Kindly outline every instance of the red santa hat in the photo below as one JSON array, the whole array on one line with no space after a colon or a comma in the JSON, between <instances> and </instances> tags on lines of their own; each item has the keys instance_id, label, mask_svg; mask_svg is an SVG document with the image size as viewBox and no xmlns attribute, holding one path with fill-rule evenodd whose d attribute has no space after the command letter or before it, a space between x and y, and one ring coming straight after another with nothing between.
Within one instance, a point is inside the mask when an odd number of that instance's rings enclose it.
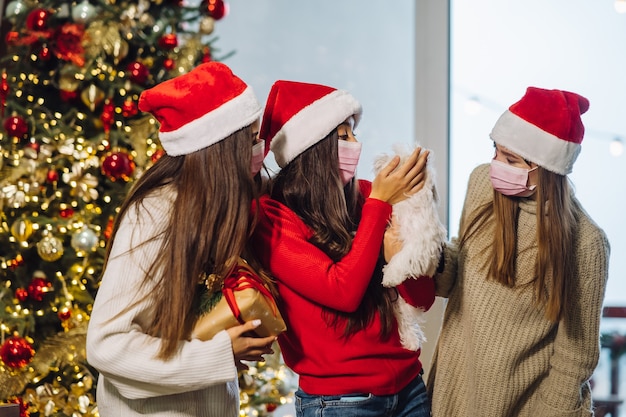
<instances>
[{"instance_id":1,"label":"red santa hat","mask_svg":"<svg viewBox=\"0 0 626 417\"><path fill-rule=\"evenodd\" d=\"M278 165L282 168L304 151L324 138L339 125L348 119L353 118L353 128L357 125L362 113L362 108L359 102L351 95L345 91L322 85L280 80L275 82L270 91L267 101L259 133L259 137L269 143Z\"/></svg>"},{"instance_id":2,"label":"red santa hat","mask_svg":"<svg viewBox=\"0 0 626 417\"><path fill-rule=\"evenodd\" d=\"M503 113L495 125L490 136L492 140L528 160L550 171L563 175L571 173L573 165L581 149L581 144L584 134L584 127L580 116L588 110L589 102L586 98L571 92L559 90L548 90L535 87L528 87L524 96Z\"/></svg>"},{"instance_id":3,"label":"red santa hat","mask_svg":"<svg viewBox=\"0 0 626 417\"><path fill-rule=\"evenodd\" d=\"M140 110L151 113L160 122L159 138L166 153L172 156L185 155L219 142L238 130L253 123L261 115L261 107L252 89L239 78L233 74L230 68L220 62L208 62L200 65L189 72L166 81L142 92L138 105Z\"/></svg>"}]
</instances>

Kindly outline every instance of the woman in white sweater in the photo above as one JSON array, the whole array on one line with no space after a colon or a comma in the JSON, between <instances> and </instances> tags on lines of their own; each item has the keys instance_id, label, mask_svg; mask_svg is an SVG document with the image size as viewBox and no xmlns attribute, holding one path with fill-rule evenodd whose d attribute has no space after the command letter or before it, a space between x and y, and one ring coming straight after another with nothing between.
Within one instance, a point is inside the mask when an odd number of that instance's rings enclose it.
<instances>
[{"instance_id":1,"label":"woman in white sweater","mask_svg":"<svg viewBox=\"0 0 626 417\"><path fill-rule=\"evenodd\" d=\"M252 90L225 65L211 62L199 66L192 71L144 91L139 99L139 109L153 113L160 124L159 138L166 153L138 179L120 209L109 244L105 269L90 320L87 338L87 359L100 373L97 390L98 407L101 417L163 416L234 417L239 415L239 398L237 372L242 360L262 360L262 355L270 352L274 337L252 338L248 334L258 323L252 322L218 332L211 340L203 341L190 337L197 315L200 277L210 274L223 278L239 255L245 255L250 226L249 211L255 188L254 177L259 173L266 147L257 138L261 108Z\"/></svg>"}]
</instances>

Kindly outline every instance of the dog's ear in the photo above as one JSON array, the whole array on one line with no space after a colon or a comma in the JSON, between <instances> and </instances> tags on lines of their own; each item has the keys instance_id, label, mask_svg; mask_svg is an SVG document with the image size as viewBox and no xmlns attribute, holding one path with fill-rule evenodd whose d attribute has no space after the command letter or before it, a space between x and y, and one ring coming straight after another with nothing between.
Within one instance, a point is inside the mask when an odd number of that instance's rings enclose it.
<instances>
[{"instance_id":1,"label":"dog's ear","mask_svg":"<svg viewBox=\"0 0 626 417\"><path fill-rule=\"evenodd\" d=\"M440 202L439 201L438 192L436 186L433 184L432 188L433 200L436 203Z\"/></svg>"}]
</instances>

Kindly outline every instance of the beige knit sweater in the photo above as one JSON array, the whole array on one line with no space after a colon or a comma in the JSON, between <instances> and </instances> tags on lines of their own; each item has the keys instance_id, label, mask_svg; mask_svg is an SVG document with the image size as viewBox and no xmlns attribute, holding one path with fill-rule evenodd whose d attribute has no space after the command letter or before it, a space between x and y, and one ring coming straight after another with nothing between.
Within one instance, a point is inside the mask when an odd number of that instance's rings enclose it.
<instances>
[{"instance_id":1,"label":"beige knit sweater","mask_svg":"<svg viewBox=\"0 0 626 417\"><path fill-rule=\"evenodd\" d=\"M444 272L436 276L437 294L448 299L443 325L428 382L434 417L538 417L593 416L589 382L599 357L599 324L608 271L609 246L605 233L582 211L576 236L576 251L571 254L571 261L577 265L574 280L576 299L567 307L568 319L555 323L545 320L544 309L536 306L533 297L533 285L527 285L532 278L537 250L536 239L536 203L529 199L521 203L518 223L517 284L511 288L486 279L485 267L494 230L487 230L471 239L459 252L453 240L446 248L446 259ZM471 175L462 216L466 217L479 205L492 199L493 190L490 182L488 165L480 165Z\"/></svg>"}]
</instances>

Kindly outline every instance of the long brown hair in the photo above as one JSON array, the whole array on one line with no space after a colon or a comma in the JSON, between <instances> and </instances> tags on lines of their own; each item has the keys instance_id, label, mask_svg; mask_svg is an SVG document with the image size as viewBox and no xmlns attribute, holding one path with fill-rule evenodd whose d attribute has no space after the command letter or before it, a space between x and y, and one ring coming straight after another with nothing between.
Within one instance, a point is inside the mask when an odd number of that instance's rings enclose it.
<instances>
[{"instance_id":1,"label":"long brown hair","mask_svg":"<svg viewBox=\"0 0 626 417\"><path fill-rule=\"evenodd\" d=\"M573 252L575 230L579 208L577 202L572 197L568 178L539 167L537 176L538 182L535 196L537 204L537 238L538 251L535 265L534 290L537 305L545 305L545 314L547 319L556 322L565 317L566 307L572 298L572 286L573 264L567 257ZM488 267L489 271L488 277L510 287L515 286L516 262L517 223L519 211L519 198L505 196L494 190L492 201L476 209L461 226L460 241L461 247L472 236L488 224L494 224L494 239L491 247L492 253Z\"/></svg>"},{"instance_id":2,"label":"long brown hair","mask_svg":"<svg viewBox=\"0 0 626 417\"><path fill-rule=\"evenodd\" d=\"M365 198L360 194L357 180L353 179L344 187L339 172L337 143L339 139L336 128L326 137L295 158L274 177L271 186L271 196L293 210L314 232L311 242L322 250L336 262L345 256L351 248L353 237L361 217L361 208ZM381 337L388 337L394 323L391 294L382 287L382 266L379 262L359 308L354 313L349 313L328 309L326 315L330 325L338 326L345 323L344 335L348 336L366 328L379 311L381 318Z\"/></svg>"},{"instance_id":3,"label":"long brown hair","mask_svg":"<svg viewBox=\"0 0 626 417\"><path fill-rule=\"evenodd\" d=\"M168 186L172 186L177 194L170 213L161 232L151 239L162 239L159 256L145 273L144 284L153 281L154 290L149 293L154 309L154 315L147 332L162 339L159 358L166 359L174 355L181 340L188 338L196 318L194 302L199 292L199 277L204 273L212 273L223 278L238 257L244 252L250 229L250 208L254 193L254 182L250 175L251 146L252 128L248 125L217 143L187 155L179 156L163 156L137 180L121 207L116 219L107 251L108 257L121 220L127 211L134 209L140 212L143 200L157 189Z\"/></svg>"}]
</instances>

